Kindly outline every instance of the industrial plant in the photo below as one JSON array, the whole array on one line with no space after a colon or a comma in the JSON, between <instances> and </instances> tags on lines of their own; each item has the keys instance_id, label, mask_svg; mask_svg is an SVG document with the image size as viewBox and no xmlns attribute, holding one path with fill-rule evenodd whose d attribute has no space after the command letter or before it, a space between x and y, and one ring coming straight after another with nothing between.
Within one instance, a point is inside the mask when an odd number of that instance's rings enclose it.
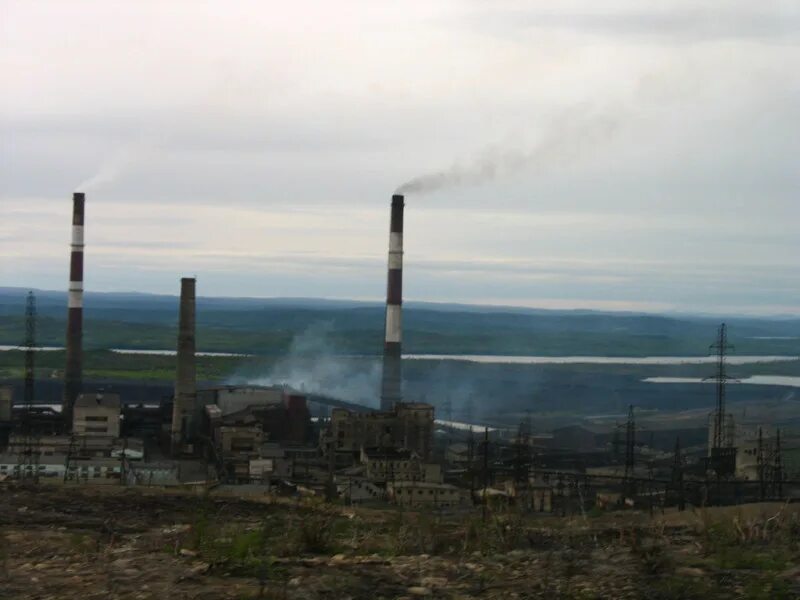
<instances>
[{"instance_id":1,"label":"industrial plant","mask_svg":"<svg viewBox=\"0 0 800 600\"><path fill-rule=\"evenodd\" d=\"M437 404L444 413L437 418L435 405L403 393L402 310L404 196L395 194L391 200L384 338L380 389L374 390L378 411L346 399L285 386L199 385L196 366L197 279L180 278L174 393L168 398L127 399L124 394L94 386L83 374L83 310L85 195L74 193L67 304L66 361L63 371L63 402L57 406L41 405L34 396L37 311L33 292L26 303L25 377L22 398L15 398L12 386L0 387L0 419L3 436L0 463L0 480L66 485L140 486L206 490L223 485L268 495L317 497L346 504L391 505L455 512L509 505L531 513L567 516L598 508L655 510L800 498L800 478L785 467L781 456L788 437L775 427L739 427L726 405L728 330L723 323L711 348L715 354L715 400L709 399L708 423L702 427L653 427L638 423L636 406L629 406L627 419L543 429L528 417L512 429L451 420L450 398Z\"/></svg>"}]
</instances>

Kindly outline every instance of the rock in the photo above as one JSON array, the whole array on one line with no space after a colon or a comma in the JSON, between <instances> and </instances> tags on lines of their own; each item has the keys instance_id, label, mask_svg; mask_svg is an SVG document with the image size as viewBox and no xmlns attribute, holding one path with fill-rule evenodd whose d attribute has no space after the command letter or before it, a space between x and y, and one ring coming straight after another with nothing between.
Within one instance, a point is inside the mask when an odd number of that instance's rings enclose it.
<instances>
[{"instance_id":1,"label":"rock","mask_svg":"<svg viewBox=\"0 0 800 600\"><path fill-rule=\"evenodd\" d=\"M796 580L800 581L800 566L790 568L782 572L780 575L783 579Z\"/></svg>"},{"instance_id":2,"label":"rock","mask_svg":"<svg viewBox=\"0 0 800 600\"><path fill-rule=\"evenodd\" d=\"M301 578L297 577L294 577L288 581L288 586L291 587L298 587L301 583Z\"/></svg>"},{"instance_id":3,"label":"rock","mask_svg":"<svg viewBox=\"0 0 800 600\"><path fill-rule=\"evenodd\" d=\"M692 577L703 577L706 573L701 569L693 567L678 567L675 571L677 575L680 575Z\"/></svg>"},{"instance_id":4,"label":"rock","mask_svg":"<svg viewBox=\"0 0 800 600\"><path fill-rule=\"evenodd\" d=\"M210 564L205 562L198 562L193 565L190 570L194 573L199 574L206 573L210 568Z\"/></svg>"},{"instance_id":5,"label":"rock","mask_svg":"<svg viewBox=\"0 0 800 600\"><path fill-rule=\"evenodd\" d=\"M113 561L111 564L112 567L121 569L126 567L132 563L134 559L128 558L121 558Z\"/></svg>"},{"instance_id":6,"label":"rock","mask_svg":"<svg viewBox=\"0 0 800 600\"><path fill-rule=\"evenodd\" d=\"M447 587L448 583L448 579L441 577L424 577L421 581L421 586L428 588L443 588Z\"/></svg>"},{"instance_id":7,"label":"rock","mask_svg":"<svg viewBox=\"0 0 800 600\"><path fill-rule=\"evenodd\" d=\"M420 586L412 586L407 589L407 593L413 596L420 597L427 596L431 595L431 590L428 588Z\"/></svg>"},{"instance_id":8,"label":"rock","mask_svg":"<svg viewBox=\"0 0 800 600\"><path fill-rule=\"evenodd\" d=\"M182 548L179 552L180 556L191 557L195 557L197 556L197 552L184 548Z\"/></svg>"}]
</instances>

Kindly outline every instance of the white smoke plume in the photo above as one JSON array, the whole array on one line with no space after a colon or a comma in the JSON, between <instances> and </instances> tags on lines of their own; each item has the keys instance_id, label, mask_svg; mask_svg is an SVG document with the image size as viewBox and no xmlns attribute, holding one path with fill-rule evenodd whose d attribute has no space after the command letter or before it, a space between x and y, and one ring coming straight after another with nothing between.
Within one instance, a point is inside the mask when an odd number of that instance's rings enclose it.
<instances>
[{"instance_id":1,"label":"white smoke plume","mask_svg":"<svg viewBox=\"0 0 800 600\"><path fill-rule=\"evenodd\" d=\"M159 143L163 141L163 136L155 132L147 132L109 155L96 172L78 185L74 190L81 192L91 192L113 183L121 176L133 168L156 151Z\"/></svg>"},{"instance_id":2,"label":"white smoke plume","mask_svg":"<svg viewBox=\"0 0 800 600\"><path fill-rule=\"evenodd\" d=\"M550 121L534 146L524 149L497 147L489 147L468 162L456 163L449 167L413 178L397 188L396 194L419 194L451 187L480 184L521 171L543 169L555 163L571 161L591 152L596 146L606 143L616 134L623 119L623 111L599 110L581 106L569 110Z\"/></svg>"},{"instance_id":3,"label":"white smoke plume","mask_svg":"<svg viewBox=\"0 0 800 600\"><path fill-rule=\"evenodd\" d=\"M294 338L286 355L275 363L269 373L258 377L249 377L246 383L253 385L285 385L307 393L314 393L372 407L377 407L380 387L381 365L379 359L362 357L348 357L335 353L334 345L330 338L333 328L331 323L319 323L313 325Z\"/></svg>"}]
</instances>

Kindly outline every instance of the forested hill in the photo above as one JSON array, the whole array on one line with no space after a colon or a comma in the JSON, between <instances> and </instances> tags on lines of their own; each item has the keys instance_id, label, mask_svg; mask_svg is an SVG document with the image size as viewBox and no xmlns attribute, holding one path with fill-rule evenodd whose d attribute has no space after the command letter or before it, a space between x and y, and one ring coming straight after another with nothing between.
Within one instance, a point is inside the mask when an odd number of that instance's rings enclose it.
<instances>
[{"instance_id":1,"label":"forested hill","mask_svg":"<svg viewBox=\"0 0 800 600\"><path fill-rule=\"evenodd\" d=\"M631 356L660 355L704 355L713 341L720 318L584 311L563 311L407 302L404 317L405 351L415 353L473 354ZM376 354L381 352L384 310L380 303L307 299L197 298L198 349L208 351L244 352L271 355L285 353L291 347L302 352L303 345L324 346L337 353ZM85 299L85 344L87 348L171 349L175 346L178 300L175 296L89 292ZM737 354L800 354L800 318L755 318L734 316L726 319ZM66 293L37 290L39 345L62 345L65 328ZM19 288L0 288L0 344L20 344L24 338L24 304L27 290Z\"/></svg>"}]
</instances>

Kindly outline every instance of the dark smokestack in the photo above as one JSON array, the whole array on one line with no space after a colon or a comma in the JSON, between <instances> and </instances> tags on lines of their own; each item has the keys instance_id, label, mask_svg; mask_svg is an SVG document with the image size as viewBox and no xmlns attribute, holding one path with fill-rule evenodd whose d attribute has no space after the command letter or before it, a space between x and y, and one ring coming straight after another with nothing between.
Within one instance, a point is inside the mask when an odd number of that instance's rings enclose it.
<instances>
[{"instance_id":1,"label":"dark smokestack","mask_svg":"<svg viewBox=\"0 0 800 600\"><path fill-rule=\"evenodd\" d=\"M84 243L84 211L85 197L83 193L75 192L73 196L73 211L68 306L66 341L66 361L64 381L63 414L68 429L72 428L72 417L74 404L81 391L82 383L82 335L83 313L83 265Z\"/></svg>"},{"instance_id":2,"label":"dark smokestack","mask_svg":"<svg viewBox=\"0 0 800 600\"><path fill-rule=\"evenodd\" d=\"M402 377L401 354L402 330L402 281L404 196L396 194L392 196L388 265L387 298L385 325L385 338L381 398L381 410L388 411L402 401Z\"/></svg>"},{"instance_id":3,"label":"dark smokestack","mask_svg":"<svg viewBox=\"0 0 800 600\"><path fill-rule=\"evenodd\" d=\"M177 347L177 365L172 422L172 443L173 453L178 454L183 443L191 434L191 422L196 401L195 326L196 283L195 278L182 278L179 314L179 325Z\"/></svg>"}]
</instances>

